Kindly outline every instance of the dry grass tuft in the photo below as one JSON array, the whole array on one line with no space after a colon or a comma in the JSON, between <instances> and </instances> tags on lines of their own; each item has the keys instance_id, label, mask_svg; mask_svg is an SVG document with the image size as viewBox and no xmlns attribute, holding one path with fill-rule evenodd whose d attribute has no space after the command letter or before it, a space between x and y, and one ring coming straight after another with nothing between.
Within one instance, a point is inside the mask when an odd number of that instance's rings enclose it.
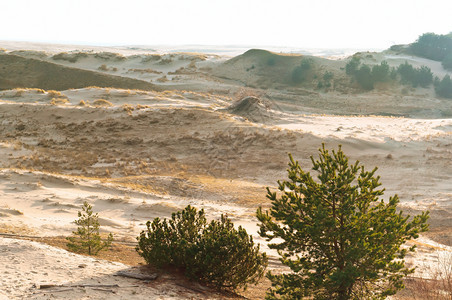
<instances>
[{"instance_id":1,"label":"dry grass tuft","mask_svg":"<svg viewBox=\"0 0 452 300\"><path fill-rule=\"evenodd\" d=\"M100 52L94 54L94 57L100 59L105 60L122 61L127 59L126 57L118 53L106 52Z\"/></svg>"},{"instance_id":2,"label":"dry grass tuft","mask_svg":"<svg viewBox=\"0 0 452 300\"><path fill-rule=\"evenodd\" d=\"M98 70L103 71L109 71L109 69L106 64L102 64L102 65L98 67Z\"/></svg>"},{"instance_id":3,"label":"dry grass tuft","mask_svg":"<svg viewBox=\"0 0 452 300\"><path fill-rule=\"evenodd\" d=\"M50 102L51 105L64 105L69 103L68 99L64 98L52 98Z\"/></svg>"},{"instance_id":4,"label":"dry grass tuft","mask_svg":"<svg viewBox=\"0 0 452 300\"><path fill-rule=\"evenodd\" d=\"M452 299L452 252L437 252L437 260L434 266L430 265L429 264L427 273L423 278L414 277L409 277L406 281L406 289L403 293L411 299L425 299L448 300Z\"/></svg>"},{"instance_id":5,"label":"dry grass tuft","mask_svg":"<svg viewBox=\"0 0 452 300\"><path fill-rule=\"evenodd\" d=\"M162 74L162 72L160 71L155 70L148 68L146 69L129 69L129 72L134 72L144 74L144 73L153 74Z\"/></svg>"},{"instance_id":6,"label":"dry grass tuft","mask_svg":"<svg viewBox=\"0 0 452 300\"><path fill-rule=\"evenodd\" d=\"M131 115L134 109L134 106L126 103L127 104L123 104L122 107L124 111L125 111L130 115Z\"/></svg>"},{"instance_id":7,"label":"dry grass tuft","mask_svg":"<svg viewBox=\"0 0 452 300\"><path fill-rule=\"evenodd\" d=\"M12 96L15 97L19 97L23 96L23 95L25 91L26 90L21 88L12 89L15 91L15 94Z\"/></svg>"},{"instance_id":8,"label":"dry grass tuft","mask_svg":"<svg viewBox=\"0 0 452 300\"><path fill-rule=\"evenodd\" d=\"M163 82L161 83L169 81L166 75L164 76L163 76L157 79L158 82Z\"/></svg>"},{"instance_id":9,"label":"dry grass tuft","mask_svg":"<svg viewBox=\"0 0 452 300\"><path fill-rule=\"evenodd\" d=\"M67 61L73 63L77 62L79 59L88 57L88 54L83 52L78 52L72 53L62 52L57 54L56 54L53 56L52 57L53 60L62 60Z\"/></svg>"},{"instance_id":10,"label":"dry grass tuft","mask_svg":"<svg viewBox=\"0 0 452 300\"><path fill-rule=\"evenodd\" d=\"M92 104L97 107L110 107L114 105L109 101L104 99L97 99L95 100L94 100Z\"/></svg>"},{"instance_id":11,"label":"dry grass tuft","mask_svg":"<svg viewBox=\"0 0 452 300\"><path fill-rule=\"evenodd\" d=\"M47 96L50 98L67 98L67 96L66 96L60 92L55 90L48 90L47 92Z\"/></svg>"},{"instance_id":12,"label":"dry grass tuft","mask_svg":"<svg viewBox=\"0 0 452 300\"><path fill-rule=\"evenodd\" d=\"M241 88L235 93L233 98L236 100L241 100L247 97L254 97L260 99L264 97L265 95L261 90L250 88Z\"/></svg>"}]
</instances>

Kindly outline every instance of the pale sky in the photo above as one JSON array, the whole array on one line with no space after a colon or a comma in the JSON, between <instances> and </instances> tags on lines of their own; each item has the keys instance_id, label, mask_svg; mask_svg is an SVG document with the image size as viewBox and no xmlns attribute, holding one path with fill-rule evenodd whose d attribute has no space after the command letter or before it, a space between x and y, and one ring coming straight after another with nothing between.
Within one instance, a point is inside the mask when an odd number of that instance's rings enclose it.
<instances>
[{"instance_id":1,"label":"pale sky","mask_svg":"<svg viewBox=\"0 0 452 300\"><path fill-rule=\"evenodd\" d=\"M0 0L0 40L64 43L92 45L224 45L269 46L311 48L339 48L384 49L393 44L411 43L421 34L427 32L445 34L452 31L452 0L382 0L378 1L356 0L313 0L309 1L297 0L225 0L164 0L160 1L146 0L11 0Z\"/></svg>"}]
</instances>

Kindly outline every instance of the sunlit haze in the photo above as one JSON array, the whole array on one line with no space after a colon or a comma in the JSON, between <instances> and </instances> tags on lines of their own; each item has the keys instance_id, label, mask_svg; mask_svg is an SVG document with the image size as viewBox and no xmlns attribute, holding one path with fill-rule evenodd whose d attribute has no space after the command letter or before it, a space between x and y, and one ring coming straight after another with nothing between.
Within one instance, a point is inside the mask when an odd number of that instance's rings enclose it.
<instances>
[{"instance_id":1,"label":"sunlit haze","mask_svg":"<svg viewBox=\"0 0 452 300\"><path fill-rule=\"evenodd\" d=\"M182 0L165 1L133 0L126 1L116 0L82 0L72 1L50 0L39 1L33 0L2 1L2 15L0 22L2 29L0 40L27 41L100 45L180 45L185 44L208 45L247 45L315 48L357 48L384 49L393 44L411 43L423 32L447 33L452 30L452 0L437 1L361 1L357 0L337 1L318 0L314 1L286 0L277 1L259 0L231 0L227 1L199 0L192 1Z\"/></svg>"}]
</instances>

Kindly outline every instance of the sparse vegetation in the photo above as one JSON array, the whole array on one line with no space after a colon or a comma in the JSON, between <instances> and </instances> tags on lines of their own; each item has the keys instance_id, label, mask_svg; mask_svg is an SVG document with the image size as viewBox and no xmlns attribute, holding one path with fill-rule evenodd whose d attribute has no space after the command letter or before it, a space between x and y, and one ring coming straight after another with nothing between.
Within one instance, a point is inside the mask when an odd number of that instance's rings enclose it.
<instances>
[{"instance_id":1,"label":"sparse vegetation","mask_svg":"<svg viewBox=\"0 0 452 300\"><path fill-rule=\"evenodd\" d=\"M130 69L127 71L131 72L135 72L143 74L143 73L156 74L162 74L162 72L161 71L157 71L149 68L145 69Z\"/></svg>"},{"instance_id":2,"label":"sparse vegetation","mask_svg":"<svg viewBox=\"0 0 452 300\"><path fill-rule=\"evenodd\" d=\"M163 83L168 81L168 79L166 75L163 76L157 79L157 81Z\"/></svg>"},{"instance_id":3,"label":"sparse vegetation","mask_svg":"<svg viewBox=\"0 0 452 300\"><path fill-rule=\"evenodd\" d=\"M323 88L327 89L331 87L332 85L332 83L331 82L334 76L333 72L327 71L323 74L321 81L320 79L317 86L319 89Z\"/></svg>"},{"instance_id":4,"label":"sparse vegetation","mask_svg":"<svg viewBox=\"0 0 452 300\"><path fill-rule=\"evenodd\" d=\"M390 76L390 70L389 66L386 61L381 62L380 65L376 65L370 66L365 64L361 64L359 57L355 56L346 64L345 70L347 75L353 76L354 80L359 84L359 86L365 90L372 90L376 82L385 82L389 80Z\"/></svg>"},{"instance_id":5,"label":"sparse vegetation","mask_svg":"<svg viewBox=\"0 0 452 300\"><path fill-rule=\"evenodd\" d=\"M55 97L62 98L68 98L60 92L55 90L48 90L47 92L47 96L50 98L57 98Z\"/></svg>"},{"instance_id":6,"label":"sparse vegetation","mask_svg":"<svg viewBox=\"0 0 452 300\"><path fill-rule=\"evenodd\" d=\"M166 65L171 63L174 61L170 58L161 58L163 59L159 60L158 64L161 65Z\"/></svg>"},{"instance_id":7,"label":"sparse vegetation","mask_svg":"<svg viewBox=\"0 0 452 300\"><path fill-rule=\"evenodd\" d=\"M161 60L161 56L157 54L146 54L148 55L143 55L141 59L141 63L145 63L150 62L157 61Z\"/></svg>"},{"instance_id":8,"label":"sparse vegetation","mask_svg":"<svg viewBox=\"0 0 452 300\"><path fill-rule=\"evenodd\" d=\"M68 241L67 246L71 251L78 252L87 253L90 255L96 255L100 251L106 248L110 247L113 237L111 233L108 236L105 241L102 241L99 232L100 225L98 219L98 214L92 212L92 207L86 200L82 207L82 211L78 211L78 218L75 222L76 225L78 225L77 231L73 231L73 236L67 238Z\"/></svg>"},{"instance_id":9,"label":"sparse vegetation","mask_svg":"<svg viewBox=\"0 0 452 300\"><path fill-rule=\"evenodd\" d=\"M312 156L313 171L318 173L318 182L290 156L288 180L278 182L279 194L268 189L268 197L272 202L272 210L265 212L259 208L256 214L261 223L259 234L269 241L276 240L268 246L279 251L280 261L291 269L292 273L274 274L270 272L266 275L272 282L272 288L268 295L268 299L312 299L383 299L404 287L403 278L415 270L405 266L404 258L407 253L415 250L414 246L409 248L401 248L407 240L417 238L419 233L427 230L428 211L412 218L404 216L396 211L399 200L396 194L386 203L380 198L384 190L379 188L379 177L375 176L376 168L367 172L359 163L349 164L348 159L339 147L338 151L329 152L323 145L317 161Z\"/></svg>"},{"instance_id":10,"label":"sparse vegetation","mask_svg":"<svg viewBox=\"0 0 452 300\"><path fill-rule=\"evenodd\" d=\"M241 227L235 229L233 223L223 214L220 221L212 221L208 223L203 210L199 211L188 205L184 210L173 214L170 220L156 218L151 222L147 222L147 230L143 231L138 238L137 251L145 260L149 264L159 267L171 266L183 270L187 277L207 283L218 288L229 289L246 288L247 284L257 283L264 273L267 263L267 255L259 253L259 246L255 246L252 237Z\"/></svg>"},{"instance_id":11,"label":"sparse vegetation","mask_svg":"<svg viewBox=\"0 0 452 300\"><path fill-rule=\"evenodd\" d=\"M79 59L88 57L88 54L83 52L79 52L71 53L64 52L53 55L52 58L54 60L64 60L73 63L77 62Z\"/></svg>"},{"instance_id":12,"label":"sparse vegetation","mask_svg":"<svg viewBox=\"0 0 452 300\"><path fill-rule=\"evenodd\" d=\"M99 59L106 60L122 61L127 59L126 57L122 55L117 53L107 52L100 52L94 54L94 57Z\"/></svg>"}]
</instances>

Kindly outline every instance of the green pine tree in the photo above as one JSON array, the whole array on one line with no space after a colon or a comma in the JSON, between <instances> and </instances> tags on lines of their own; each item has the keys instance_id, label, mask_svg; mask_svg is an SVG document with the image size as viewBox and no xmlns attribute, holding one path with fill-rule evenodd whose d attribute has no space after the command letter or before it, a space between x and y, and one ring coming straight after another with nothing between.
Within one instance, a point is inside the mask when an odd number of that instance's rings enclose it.
<instances>
[{"instance_id":1,"label":"green pine tree","mask_svg":"<svg viewBox=\"0 0 452 300\"><path fill-rule=\"evenodd\" d=\"M385 190L380 188L379 177L375 177L376 168L367 172L358 162L350 165L341 148L330 153L323 145L318 160L311 159L314 171L318 173L316 181L309 172L305 172L291 155L288 172L289 180L279 182L279 193L269 191L267 196L272 202L272 209L264 213L260 207L256 213L260 223L260 235L270 241L275 240L268 247L278 250L281 262L292 270L292 273L274 274L270 272L266 275L272 281L272 288L266 297L269 299L348 299L382 299L397 292L404 287L403 278L415 270L405 266L404 258L407 252L414 251L414 247L401 247L407 240L417 238L419 233L427 230L428 211L412 218L397 211L398 197L394 196L385 201L379 198Z\"/></svg>"},{"instance_id":2,"label":"green pine tree","mask_svg":"<svg viewBox=\"0 0 452 300\"><path fill-rule=\"evenodd\" d=\"M77 231L73 231L73 236L65 238L68 240L67 247L68 245L69 250L76 252L86 252L90 255L96 255L100 251L110 246L113 239L111 232L105 241L102 241L99 233L99 229L100 225L98 219L98 214L92 212L92 207L86 200L82 207L82 211L79 211L78 214L79 219L75 221L75 224L78 225Z\"/></svg>"}]
</instances>

